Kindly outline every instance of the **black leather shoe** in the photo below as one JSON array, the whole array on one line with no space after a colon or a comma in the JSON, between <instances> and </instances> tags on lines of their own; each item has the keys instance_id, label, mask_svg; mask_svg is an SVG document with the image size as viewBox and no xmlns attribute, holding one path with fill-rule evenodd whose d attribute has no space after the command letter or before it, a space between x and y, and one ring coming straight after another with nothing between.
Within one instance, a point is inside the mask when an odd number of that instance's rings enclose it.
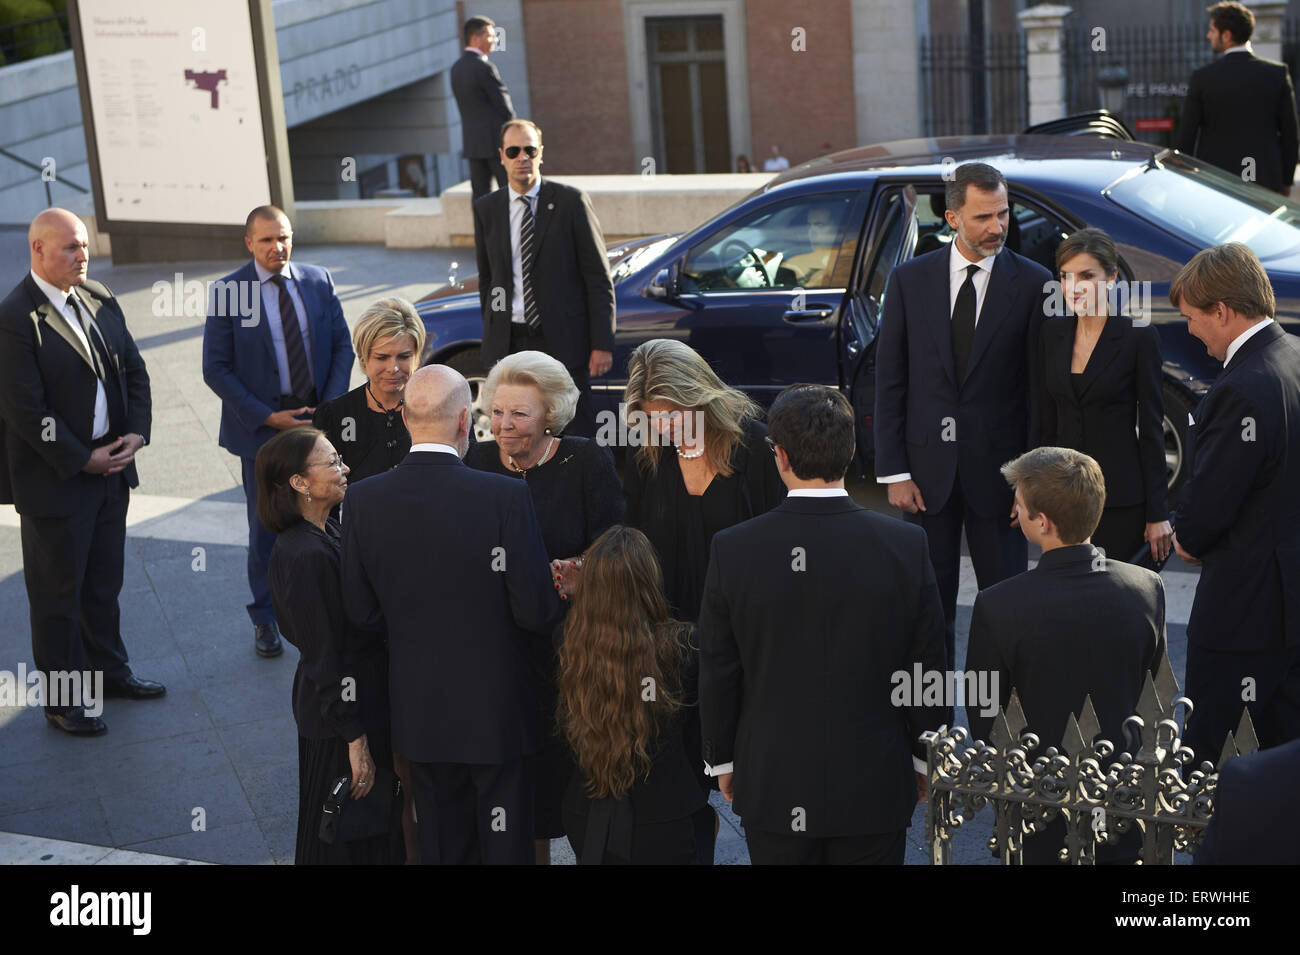
<instances>
[{"instance_id":1,"label":"black leather shoe","mask_svg":"<svg viewBox=\"0 0 1300 955\"><path fill-rule=\"evenodd\" d=\"M255 626L255 645L257 653L264 657L274 657L279 655L284 651L276 625L272 624Z\"/></svg>"},{"instance_id":2,"label":"black leather shoe","mask_svg":"<svg viewBox=\"0 0 1300 955\"><path fill-rule=\"evenodd\" d=\"M47 721L51 726L73 735L93 736L105 734L108 728L102 718L86 716L82 707L75 707L62 714L51 712L47 710L45 714Z\"/></svg>"},{"instance_id":3,"label":"black leather shoe","mask_svg":"<svg viewBox=\"0 0 1300 955\"><path fill-rule=\"evenodd\" d=\"M143 699L156 698L165 695L165 686L156 681L142 680L132 674L124 679L111 682L106 681L104 691L106 697L123 697L133 699Z\"/></svg>"}]
</instances>

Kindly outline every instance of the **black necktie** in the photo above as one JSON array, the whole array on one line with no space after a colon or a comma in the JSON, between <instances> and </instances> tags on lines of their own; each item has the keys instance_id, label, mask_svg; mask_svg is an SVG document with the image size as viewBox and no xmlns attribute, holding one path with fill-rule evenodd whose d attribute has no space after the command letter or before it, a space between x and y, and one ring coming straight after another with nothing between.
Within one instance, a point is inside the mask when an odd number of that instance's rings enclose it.
<instances>
[{"instance_id":1,"label":"black necktie","mask_svg":"<svg viewBox=\"0 0 1300 955\"><path fill-rule=\"evenodd\" d=\"M529 196L520 196L519 201L524 205L520 231L521 281L525 322L532 330L540 330L541 326L539 311L533 293L531 274L533 263L534 220Z\"/></svg>"},{"instance_id":2,"label":"black necktie","mask_svg":"<svg viewBox=\"0 0 1300 955\"><path fill-rule=\"evenodd\" d=\"M96 375L102 381L107 381L106 374L108 359L102 345L98 340L91 327L85 311L80 307L74 294L69 293L66 303L75 315L86 339L87 345Z\"/></svg>"},{"instance_id":3,"label":"black necktie","mask_svg":"<svg viewBox=\"0 0 1300 955\"><path fill-rule=\"evenodd\" d=\"M84 305L79 302L75 295L70 293L67 300L68 305L76 315L87 340L96 373L104 387L108 413L110 434L121 434L126 422L125 405L115 365L111 360L105 344L91 323Z\"/></svg>"},{"instance_id":4,"label":"black necktie","mask_svg":"<svg viewBox=\"0 0 1300 955\"><path fill-rule=\"evenodd\" d=\"M270 280L278 286L279 294L279 310L285 346L292 392L299 400L310 401L314 388L306 347L298 319L298 315L283 275L273 275Z\"/></svg>"},{"instance_id":5,"label":"black necktie","mask_svg":"<svg viewBox=\"0 0 1300 955\"><path fill-rule=\"evenodd\" d=\"M973 264L966 267L966 278L958 292L952 316L951 328L956 378L959 387L964 380L971 352L976 322L976 293L973 282L974 276L979 270L979 266Z\"/></svg>"}]
</instances>

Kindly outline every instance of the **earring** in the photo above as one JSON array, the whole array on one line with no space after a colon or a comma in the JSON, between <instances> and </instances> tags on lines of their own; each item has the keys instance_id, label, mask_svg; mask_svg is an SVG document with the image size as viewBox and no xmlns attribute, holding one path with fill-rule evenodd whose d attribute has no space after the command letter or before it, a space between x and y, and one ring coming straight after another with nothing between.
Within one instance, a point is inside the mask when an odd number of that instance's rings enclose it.
<instances>
[{"instance_id":1,"label":"earring","mask_svg":"<svg viewBox=\"0 0 1300 955\"><path fill-rule=\"evenodd\" d=\"M308 503L310 503L312 499L311 497L310 490L308 490L306 494L306 499Z\"/></svg>"},{"instance_id":2,"label":"earring","mask_svg":"<svg viewBox=\"0 0 1300 955\"><path fill-rule=\"evenodd\" d=\"M552 430L550 428L546 428L544 433L548 436L552 434Z\"/></svg>"}]
</instances>

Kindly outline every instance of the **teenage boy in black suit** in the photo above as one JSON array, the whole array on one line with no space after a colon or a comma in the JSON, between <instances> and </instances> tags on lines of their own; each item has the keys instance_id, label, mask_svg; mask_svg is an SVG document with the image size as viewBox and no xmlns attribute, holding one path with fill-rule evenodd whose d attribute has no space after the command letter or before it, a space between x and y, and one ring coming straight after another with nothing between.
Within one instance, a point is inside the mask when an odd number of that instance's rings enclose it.
<instances>
[{"instance_id":1,"label":"teenage boy in black suit","mask_svg":"<svg viewBox=\"0 0 1300 955\"><path fill-rule=\"evenodd\" d=\"M722 792L742 818L754 864L903 863L906 831L916 803L926 797L926 780L918 736L950 720L950 708L919 706L919 694L896 706L897 674L944 670L943 615L923 531L859 507L844 490L844 475L855 449L853 410L841 393L817 384L786 388L769 414L770 443L789 496L772 511L717 534L713 540L700 622L703 755Z\"/></svg>"},{"instance_id":2,"label":"teenage boy in black suit","mask_svg":"<svg viewBox=\"0 0 1300 955\"><path fill-rule=\"evenodd\" d=\"M1202 569L1187 627L1186 693L1195 705L1183 738L1201 760L1216 761L1228 733L1238 725L1243 705L1249 708L1262 749L1300 737L1300 495L1300 339L1288 334L1272 319L1276 303L1268 275L1247 245L1232 243L1199 252L1173 279L1169 299L1188 320L1188 329L1225 368L1194 411L1189 434L1191 469L1174 522L1174 545L1180 556Z\"/></svg>"},{"instance_id":3,"label":"teenage boy in black suit","mask_svg":"<svg viewBox=\"0 0 1300 955\"><path fill-rule=\"evenodd\" d=\"M561 610L530 495L523 482L469 469L462 462L470 427L470 388L457 371L433 364L414 373L407 386L402 415L411 435L412 451L398 467L360 483L346 496L342 564L345 609L354 624L368 631L386 630L389 643L393 749L409 759L424 864L533 863L533 779L527 757L538 748L537 704L526 642L548 640Z\"/></svg>"},{"instance_id":4,"label":"teenage boy in black suit","mask_svg":"<svg viewBox=\"0 0 1300 955\"><path fill-rule=\"evenodd\" d=\"M505 355L526 350L541 350L563 363L581 392L576 414L566 433L594 438L596 425L589 379L605 375L611 368L615 326L615 298L603 236L587 195L577 188L540 178L543 148L540 128L526 119L514 119L502 127L500 156L510 178L508 186L474 201L475 238L483 327L482 358L489 367Z\"/></svg>"},{"instance_id":5,"label":"teenage boy in black suit","mask_svg":"<svg viewBox=\"0 0 1300 955\"><path fill-rule=\"evenodd\" d=\"M1067 448L1045 447L1028 452L1001 468L1014 492L1019 526L1026 539L1044 551L1037 567L979 592L974 605L965 673L986 674L998 691L997 707L1006 707L1013 689L1018 693L1029 729L1041 738L1039 753L1060 744L1070 714L1080 715L1085 698L1090 695L1104 736L1121 751L1129 749L1122 734L1124 721L1135 712L1147 673L1154 674L1165 652L1165 591L1160 577L1151 571L1104 557L1089 539L1100 519L1106 495L1101 467L1090 456ZM1064 840L1064 825L1059 820L1038 836L1025 839L1024 864L1052 864ZM996 711L967 704L968 718L975 737L988 741ZM1099 862L1135 862L1139 839L1099 850Z\"/></svg>"},{"instance_id":6,"label":"teenage boy in black suit","mask_svg":"<svg viewBox=\"0 0 1300 955\"><path fill-rule=\"evenodd\" d=\"M875 423L877 480L888 485L889 502L926 531L945 612L947 653L952 661L963 526L978 583L982 589L1025 570L1028 552L1023 537L1011 524L1012 498L998 468L1036 443L1031 405L1037 393L1039 338L1050 275L1042 266L1003 247L1008 233L1010 211L1005 179L996 168L979 162L959 165L945 188L947 223L957 231L952 244L898 266L891 279L878 340Z\"/></svg>"}]
</instances>

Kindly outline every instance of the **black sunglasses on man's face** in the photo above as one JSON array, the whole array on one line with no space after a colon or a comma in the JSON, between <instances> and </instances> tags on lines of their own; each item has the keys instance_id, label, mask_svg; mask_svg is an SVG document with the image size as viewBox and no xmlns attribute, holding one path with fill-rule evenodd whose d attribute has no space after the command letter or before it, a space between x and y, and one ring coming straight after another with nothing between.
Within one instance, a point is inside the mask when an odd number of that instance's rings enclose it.
<instances>
[{"instance_id":1,"label":"black sunglasses on man's face","mask_svg":"<svg viewBox=\"0 0 1300 955\"><path fill-rule=\"evenodd\" d=\"M521 150L526 154L528 158L535 158L538 152L538 147L532 145L522 146L514 145L504 148L504 152L507 158L514 159L518 156Z\"/></svg>"}]
</instances>

